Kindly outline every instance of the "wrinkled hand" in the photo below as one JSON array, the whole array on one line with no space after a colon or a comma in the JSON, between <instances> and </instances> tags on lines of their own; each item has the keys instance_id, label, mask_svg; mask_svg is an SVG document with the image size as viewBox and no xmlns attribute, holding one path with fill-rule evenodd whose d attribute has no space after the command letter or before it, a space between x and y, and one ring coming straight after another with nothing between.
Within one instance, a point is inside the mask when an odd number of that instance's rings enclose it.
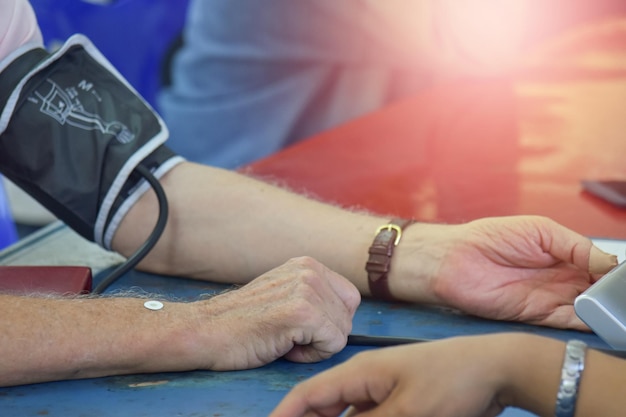
<instances>
[{"instance_id":1,"label":"wrinkled hand","mask_svg":"<svg viewBox=\"0 0 626 417\"><path fill-rule=\"evenodd\" d=\"M526 343L527 335L515 336L502 334L497 335L454 338L436 342L400 346L362 352L343 363L317 375L295 386L269 417L337 417L350 406L349 416L388 417L434 417L493 417L501 413L510 395L507 380L515 376L508 365L515 357L508 345Z\"/></svg>"},{"instance_id":2,"label":"wrinkled hand","mask_svg":"<svg viewBox=\"0 0 626 417\"><path fill-rule=\"evenodd\" d=\"M304 257L290 260L285 264L266 273L241 288L218 295L207 302L209 321L208 326L218 330L221 340L211 340L210 345L218 345L212 351L212 364L206 367L216 370L232 370L259 367L283 356L290 360L298 362L314 362L328 358L345 347L348 335L351 331L353 316L360 302L360 295L355 286L343 277L330 270L312 258Z\"/></svg>"},{"instance_id":3,"label":"wrinkled hand","mask_svg":"<svg viewBox=\"0 0 626 417\"><path fill-rule=\"evenodd\" d=\"M431 289L444 304L481 317L503 320L513 320L561 328L588 329L576 316L573 307L574 298L585 290L603 274L609 271L617 262L616 257L602 252L594 246L589 239L570 230L547 218L536 216L515 216L509 217L481 219L461 225L443 226L451 229L434 239L441 250L438 267L432 274Z\"/></svg>"}]
</instances>

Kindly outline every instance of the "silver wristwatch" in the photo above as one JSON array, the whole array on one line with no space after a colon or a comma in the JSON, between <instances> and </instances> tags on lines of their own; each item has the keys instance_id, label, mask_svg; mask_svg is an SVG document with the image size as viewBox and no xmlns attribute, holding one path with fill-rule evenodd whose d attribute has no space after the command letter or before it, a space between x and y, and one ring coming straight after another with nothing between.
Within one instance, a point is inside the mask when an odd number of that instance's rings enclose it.
<instances>
[{"instance_id":1,"label":"silver wristwatch","mask_svg":"<svg viewBox=\"0 0 626 417\"><path fill-rule=\"evenodd\" d=\"M555 409L555 417L574 417L575 413L579 384L582 373L584 369L585 357L587 347L586 343L579 340L570 340L566 346L561 374L561 380L557 397Z\"/></svg>"}]
</instances>

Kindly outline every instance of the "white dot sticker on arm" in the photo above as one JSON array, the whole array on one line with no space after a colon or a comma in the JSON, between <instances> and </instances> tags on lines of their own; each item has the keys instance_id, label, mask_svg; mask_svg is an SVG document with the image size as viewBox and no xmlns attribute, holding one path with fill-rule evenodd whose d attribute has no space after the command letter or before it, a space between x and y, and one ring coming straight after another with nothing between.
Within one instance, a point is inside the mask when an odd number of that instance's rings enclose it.
<instances>
[{"instance_id":1,"label":"white dot sticker on arm","mask_svg":"<svg viewBox=\"0 0 626 417\"><path fill-rule=\"evenodd\" d=\"M149 300L144 303L144 307L150 310L159 310L163 308L164 306L162 302L155 300Z\"/></svg>"}]
</instances>

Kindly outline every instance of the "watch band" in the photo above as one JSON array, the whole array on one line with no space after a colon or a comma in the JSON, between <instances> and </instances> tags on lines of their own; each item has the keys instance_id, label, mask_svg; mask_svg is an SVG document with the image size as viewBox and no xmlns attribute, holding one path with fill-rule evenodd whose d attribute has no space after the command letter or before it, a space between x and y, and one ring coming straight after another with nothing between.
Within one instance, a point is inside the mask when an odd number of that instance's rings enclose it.
<instances>
[{"instance_id":1,"label":"watch band","mask_svg":"<svg viewBox=\"0 0 626 417\"><path fill-rule=\"evenodd\" d=\"M585 357L587 344L579 340L570 340L566 346L561 374L561 379L555 407L555 417L574 417L575 413L579 385L581 376L584 369L585 361Z\"/></svg>"},{"instance_id":2,"label":"watch band","mask_svg":"<svg viewBox=\"0 0 626 417\"><path fill-rule=\"evenodd\" d=\"M374 240L369 249L369 256L366 267L370 292L372 297L393 302L396 299L390 294L388 283L388 274L390 270L391 260L395 248L399 243L404 229L416 221L412 219L406 219L394 218L390 222L379 227L376 231Z\"/></svg>"}]
</instances>

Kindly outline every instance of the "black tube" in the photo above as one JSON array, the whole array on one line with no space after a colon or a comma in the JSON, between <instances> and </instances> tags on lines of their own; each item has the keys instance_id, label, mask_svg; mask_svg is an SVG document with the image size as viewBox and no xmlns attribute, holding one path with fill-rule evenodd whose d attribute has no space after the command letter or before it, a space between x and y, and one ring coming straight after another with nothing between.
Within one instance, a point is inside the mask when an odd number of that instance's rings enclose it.
<instances>
[{"instance_id":1,"label":"black tube","mask_svg":"<svg viewBox=\"0 0 626 417\"><path fill-rule=\"evenodd\" d=\"M166 195L160 183L148 169L139 164L135 169L150 185L154 190L156 194L159 206L159 215L154 228L151 234L141 247L114 270L106 277L93 289L92 293L97 294L101 293L124 274L136 266L156 244L165 228L168 216L168 204Z\"/></svg>"}]
</instances>

